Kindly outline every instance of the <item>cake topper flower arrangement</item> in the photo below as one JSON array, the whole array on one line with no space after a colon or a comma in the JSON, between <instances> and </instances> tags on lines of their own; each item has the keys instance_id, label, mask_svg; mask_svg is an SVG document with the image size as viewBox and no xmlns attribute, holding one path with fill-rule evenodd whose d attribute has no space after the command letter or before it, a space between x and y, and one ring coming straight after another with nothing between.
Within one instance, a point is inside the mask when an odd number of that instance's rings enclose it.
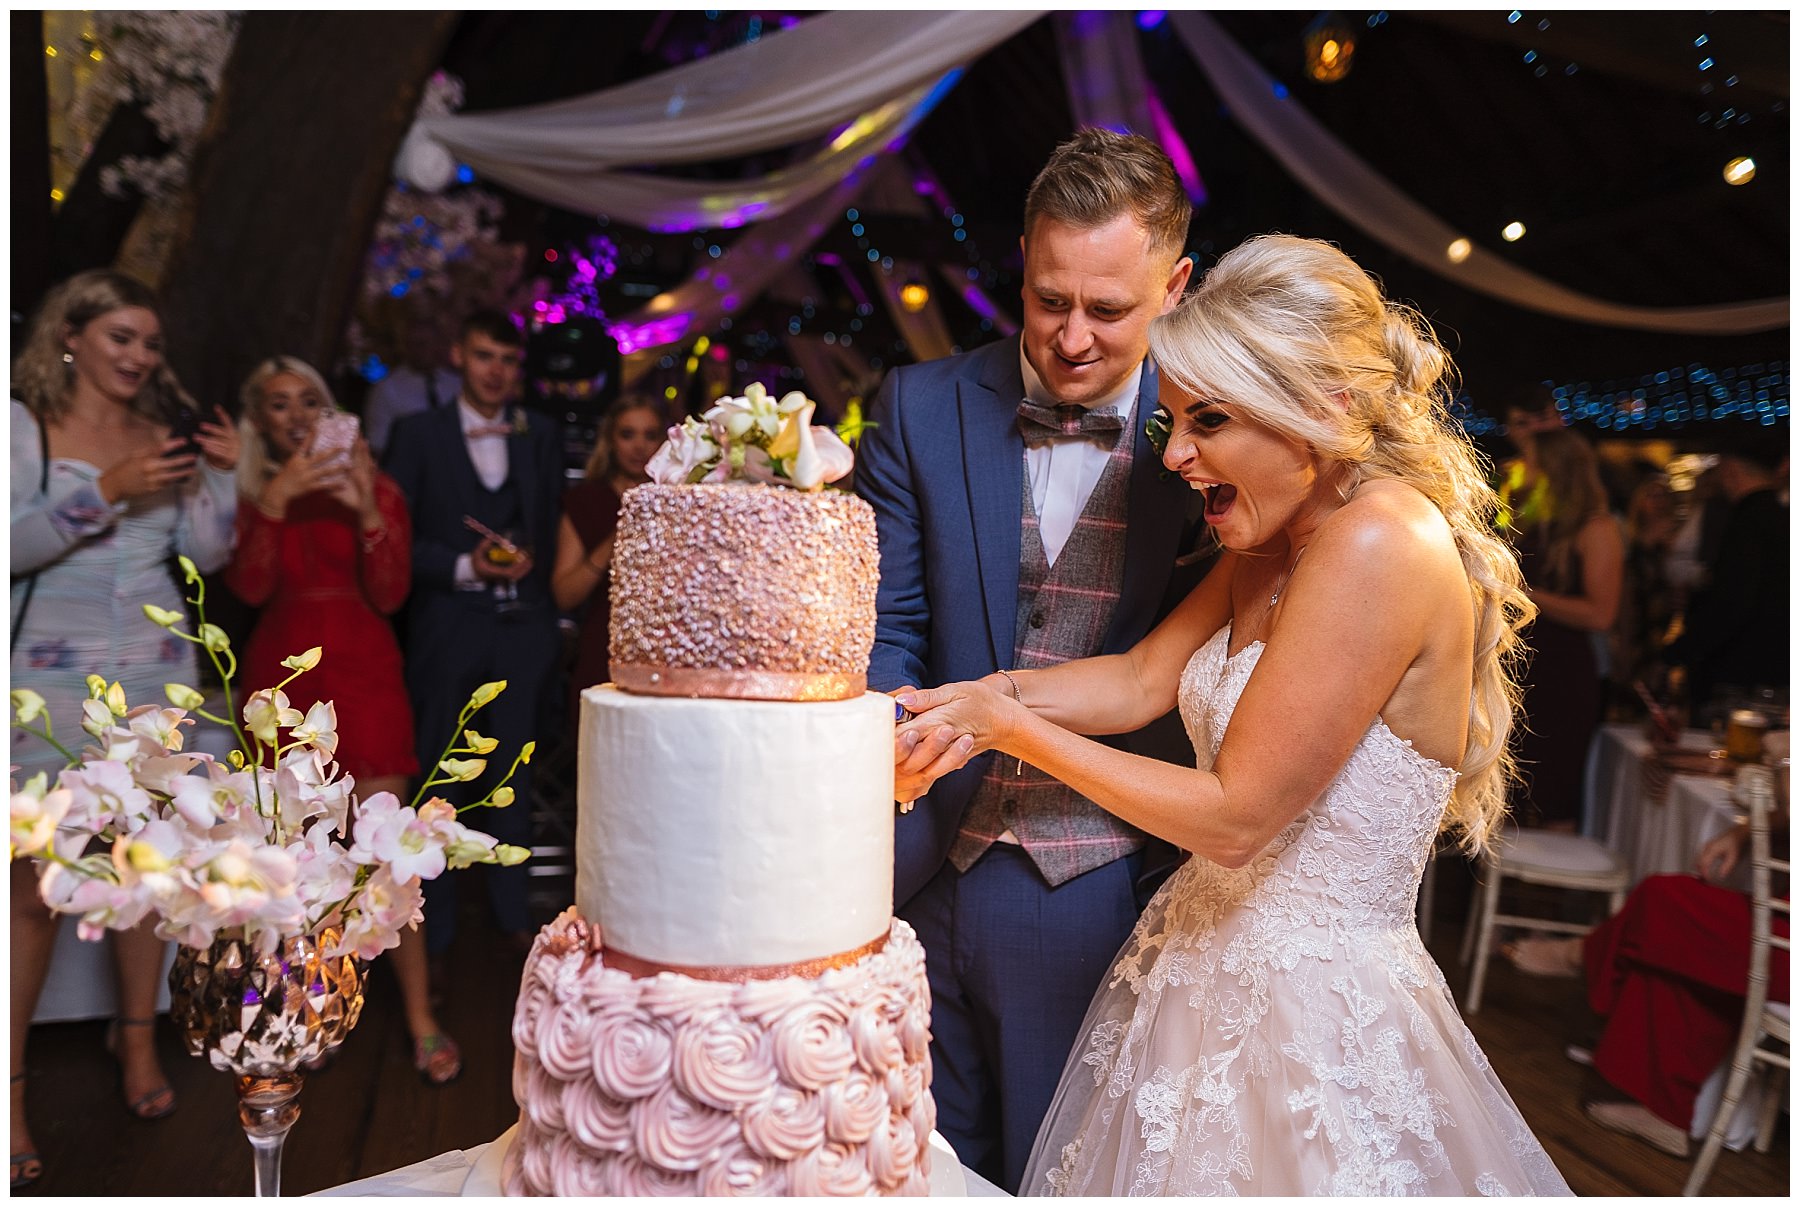
<instances>
[{"instance_id":1,"label":"cake topper flower arrangement","mask_svg":"<svg viewBox=\"0 0 1800 1207\"><path fill-rule=\"evenodd\" d=\"M236 716L231 692L236 660L225 632L205 620L203 581L191 561L180 559L198 621L193 632L182 630L183 614L146 604L148 619L206 651L224 683L225 717L208 713L201 693L180 683L165 685L169 706L129 704L120 685L90 674L81 727L94 741L77 756L54 736L43 698L28 690L11 691L14 727L47 740L70 761L52 785L42 772L11 792L11 858L34 857L41 868L39 894L53 912L78 915L80 937L96 941L106 929L126 929L154 913L159 936L200 950L235 933L267 954L284 938L336 931L341 937L326 958L349 954L367 960L398 944L400 930L422 918L421 881L476 863L515 865L530 853L463 826L457 813L476 807L508 807L515 793L505 782L530 759L535 743L524 745L500 785L463 811L426 792L434 786L478 779L498 742L467 727L477 711L506 689L504 680L479 687L459 715L458 731L409 805L385 791L361 800L334 760L338 740L334 704L320 701L304 714L291 707L282 689L322 659L318 646L282 661L292 673L278 685L252 693ZM195 716L231 728L239 743L225 761L183 748Z\"/></svg>"},{"instance_id":2,"label":"cake topper flower arrangement","mask_svg":"<svg viewBox=\"0 0 1800 1207\"><path fill-rule=\"evenodd\" d=\"M723 397L698 418L691 416L669 430L668 439L646 468L653 482L665 485L749 481L813 491L848 475L854 461L851 449L834 429L810 424L817 404L799 391L790 391L777 400L759 383L752 383L741 397Z\"/></svg>"}]
</instances>

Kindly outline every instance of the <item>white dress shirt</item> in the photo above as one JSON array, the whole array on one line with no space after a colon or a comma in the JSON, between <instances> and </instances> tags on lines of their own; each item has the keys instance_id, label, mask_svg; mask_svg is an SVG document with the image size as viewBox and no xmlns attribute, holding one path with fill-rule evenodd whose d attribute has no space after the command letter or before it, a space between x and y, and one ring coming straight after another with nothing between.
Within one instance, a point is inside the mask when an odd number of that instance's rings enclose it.
<instances>
[{"instance_id":1,"label":"white dress shirt","mask_svg":"<svg viewBox=\"0 0 1800 1207\"><path fill-rule=\"evenodd\" d=\"M1047 562L1053 566L1099 480L1113 451L1086 438L1054 439L1025 447L1026 467ZM1120 390L1088 407L1090 411L1119 413L1125 423L1119 439L1134 439L1135 408L1143 367L1141 363L1137 372L1129 375ZM1046 406L1061 405L1049 393L1021 348L1020 361L1026 396L1032 402Z\"/></svg>"},{"instance_id":2,"label":"white dress shirt","mask_svg":"<svg viewBox=\"0 0 1800 1207\"><path fill-rule=\"evenodd\" d=\"M498 417L490 420L480 414L459 394L457 400L458 415L469 457L483 485L490 491L498 490L506 480L509 469L509 457L506 436L498 434L470 435L474 429L506 424L508 412L504 407ZM472 554L461 554L457 559L454 574L457 586L466 589L484 589L489 585L472 571Z\"/></svg>"}]
</instances>

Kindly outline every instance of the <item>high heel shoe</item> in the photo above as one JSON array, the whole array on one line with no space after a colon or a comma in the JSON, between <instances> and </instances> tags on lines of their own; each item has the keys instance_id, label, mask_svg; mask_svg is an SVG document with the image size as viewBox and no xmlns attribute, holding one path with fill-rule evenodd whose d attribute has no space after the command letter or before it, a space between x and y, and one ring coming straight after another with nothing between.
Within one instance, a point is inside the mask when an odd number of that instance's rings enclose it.
<instances>
[{"instance_id":1,"label":"high heel shoe","mask_svg":"<svg viewBox=\"0 0 1800 1207\"><path fill-rule=\"evenodd\" d=\"M173 1088L166 1083L134 1099L127 1099L127 1109L136 1117L143 1120L157 1120L171 1115L177 1106ZM105 1047L109 1054L118 1057L121 1027L153 1028L156 1020L152 1018L114 1018L108 1025L105 1038ZM120 1078L121 1093L124 1088L124 1069L121 1061Z\"/></svg>"},{"instance_id":2,"label":"high heel shoe","mask_svg":"<svg viewBox=\"0 0 1800 1207\"><path fill-rule=\"evenodd\" d=\"M33 1151L18 1151L10 1154L10 1189L15 1191L36 1182L43 1175L44 1169L40 1155ZM22 1072L11 1076L9 1085L20 1086L24 1083L26 1074Z\"/></svg>"}]
</instances>

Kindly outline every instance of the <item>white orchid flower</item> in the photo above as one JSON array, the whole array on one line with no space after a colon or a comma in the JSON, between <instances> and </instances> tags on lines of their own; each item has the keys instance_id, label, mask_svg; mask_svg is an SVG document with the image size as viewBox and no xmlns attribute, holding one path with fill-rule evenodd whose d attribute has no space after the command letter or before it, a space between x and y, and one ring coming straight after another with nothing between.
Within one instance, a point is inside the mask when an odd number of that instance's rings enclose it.
<instances>
[{"instance_id":1,"label":"white orchid flower","mask_svg":"<svg viewBox=\"0 0 1800 1207\"><path fill-rule=\"evenodd\" d=\"M278 741L280 728L289 728L301 724L304 719L301 713L291 707L285 693L277 689L264 689L252 694L243 707L243 720L256 739L265 745L274 746Z\"/></svg>"},{"instance_id":2,"label":"white orchid flower","mask_svg":"<svg viewBox=\"0 0 1800 1207\"><path fill-rule=\"evenodd\" d=\"M45 713L47 707L45 699L37 692L27 689L13 689L10 693L10 701L16 723L23 725L29 724Z\"/></svg>"},{"instance_id":3,"label":"white orchid flower","mask_svg":"<svg viewBox=\"0 0 1800 1207\"><path fill-rule=\"evenodd\" d=\"M67 788L47 789L47 777L41 772L28 780L25 786L11 795L11 858L36 854L49 847L58 828L73 802L73 795Z\"/></svg>"},{"instance_id":4,"label":"white orchid flower","mask_svg":"<svg viewBox=\"0 0 1800 1207\"><path fill-rule=\"evenodd\" d=\"M301 723L292 727L290 736L294 741L307 743L319 751L327 758L334 758L338 744L337 721L334 704L329 701L319 701L312 705Z\"/></svg>"}]
</instances>

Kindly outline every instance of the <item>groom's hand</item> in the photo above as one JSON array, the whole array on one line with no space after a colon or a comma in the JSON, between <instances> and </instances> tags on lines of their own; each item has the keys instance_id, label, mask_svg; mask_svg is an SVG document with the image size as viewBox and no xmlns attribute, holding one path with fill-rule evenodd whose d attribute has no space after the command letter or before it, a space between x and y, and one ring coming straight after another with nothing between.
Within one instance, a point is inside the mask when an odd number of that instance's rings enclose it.
<instances>
[{"instance_id":1,"label":"groom's hand","mask_svg":"<svg viewBox=\"0 0 1800 1207\"><path fill-rule=\"evenodd\" d=\"M901 803L909 803L924 795L936 780L966 764L974 750L974 738L967 734L960 734L950 726L927 722L919 727L904 729L896 737L895 799Z\"/></svg>"},{"instance_id":2,"label":"groom's hand","mask_svg":"<svg viewBox=\"0 0 1800 1207\"><path fill-rule=\"evenodd\" d=\"M895 734L895 800L901 803L910 803L926 793L935 780L963 766L972 755L974 738L939 720L918 718L907 712ZM909 686L897 690L894 695L916 696L919 690Z\"/></svg>"}]
</instances>

